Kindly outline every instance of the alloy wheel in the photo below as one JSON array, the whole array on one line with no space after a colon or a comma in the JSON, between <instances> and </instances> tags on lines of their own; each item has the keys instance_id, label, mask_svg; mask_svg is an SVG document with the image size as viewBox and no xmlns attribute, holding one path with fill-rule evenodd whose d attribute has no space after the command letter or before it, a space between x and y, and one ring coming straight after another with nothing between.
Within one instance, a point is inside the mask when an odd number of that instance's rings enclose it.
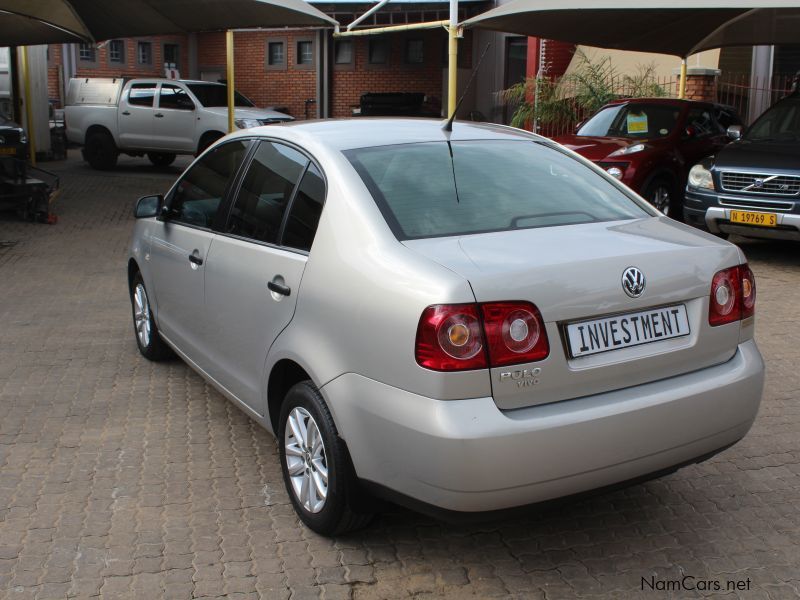
<instances>
[{"instance_id":1,"label":"alloy wheel","mask_svg":"<svg viewBox=\"0 0 800 600\"><path fill-rule=\"evenodd\" d=\"M328 491L328 470L324 442L314 419L308 411L301 407L296 407L288 414L284 437L286 464L293 492L303 508L312 513L318 513L325 507Z\"/></svg>"},{"instance_id":2,"label":"alloy wheel","mask_svg":"<svg viewBox=\"0 0 800 600\"><path fill-rule=\"evenodd\" d=\"M650 200L654 207L665 215L669 215L670 204L671 200L670 191L665 185L658 185L651 195Z\"/></svg>"},{"instance_id":3,"label":"alloy wheel","mask_svg":"<svg viewBox=\"0 0 800 600\"><path fill-rule=\"evenodd\" d=\"M134 320L137 337L141 346L146 349L149 346L151 337L151 313L147 296L146 291L143 285L140 283L136 285L134 292Z\"/></svg>"}]
</instances>

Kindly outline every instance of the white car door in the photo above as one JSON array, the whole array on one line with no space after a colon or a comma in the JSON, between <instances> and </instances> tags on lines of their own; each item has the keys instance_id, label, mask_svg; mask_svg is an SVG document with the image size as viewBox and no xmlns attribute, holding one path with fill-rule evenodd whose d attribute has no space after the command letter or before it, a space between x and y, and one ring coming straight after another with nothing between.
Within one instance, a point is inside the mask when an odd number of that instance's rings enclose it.
<instances>
[{"instance_id":1,"label":"white car door","mask_svg":"<svg viewBox=\"0 0 800 600\"><path fill-rule=\"evenodd\" d=\"M317 167L303 154L283 144L262 141L254 153L230 210L226 224L210 249L206 274L206 311L210 337L214 342L210 349L209 374L240 400L261 416L266 414L266 396L264 392L264 371L267 354L275 339L293 318L301 281L325 196L325 183Z\"/></svg>"},{"instance_id":2,"label":"white car door","mask_svg":"<svg viewBox=\"0 0 800 600\"><path fill-rule=\"evenodd\" d=\"M162 83L159 89L157 107L154 113L155 123L153 139L154 148L175 152L185 152L192 153L196 150L195 145L195 131L197 124L197 111L195 103L182 85L175 83Z\"/></svg>"},{"instance_id":3,"label":"white car door","mask_svg":"<svg viewBox=\"0 0 800 600\"><path fill-rule=\"evenodd\" d=\"M209 345L205 297L205 282L209 250L213 247L225 197L250 144L249 140L235 140L219 146L192 165L179 180L165 200L170 213L152 230L150 266L156 303L156 319L162 334L205 371L208 367Z\"/></svg>"},{"instance_id":4,"label":"white car door","mask_svg":"<svg viewBox=\"0 0 800 600\"><path fill-rule=\"evenodd\" d=\"M124 91L120 100L118 112L118 128L119 146L123 149L148 149L152 147L154 130L154 105L157 87L157 82L134 82Z\"/></svg>"}]
</instances>

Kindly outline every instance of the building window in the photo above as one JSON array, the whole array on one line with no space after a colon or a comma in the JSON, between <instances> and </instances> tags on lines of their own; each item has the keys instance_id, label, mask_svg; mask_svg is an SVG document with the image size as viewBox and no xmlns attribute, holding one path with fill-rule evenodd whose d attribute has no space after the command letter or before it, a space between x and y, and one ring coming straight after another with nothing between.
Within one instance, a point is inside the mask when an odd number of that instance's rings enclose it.
<instances>
[{"instance_id":1,"label":"building window","mask_svg":"<svg viewBox=\"0 0 800 600\"><path fill-rule=\"evenodd\" d=\"M313 42L306 40L297 42L297 65L313 65Z\"/></svg>"},{"instance_id":2,"label":"building window","mask_svg":"<svg viewBox=\"0 0 800 600\"><path fill-rule=\"evenodd\" d=\"M179 44L165 43L163 49L164 63L165 63L178 67L179 63Z\"/></svg>"},{"instance_id":3,"label":"building window","mask_svg":"<svg viewBox=\"0 0 800 600\"><path fill-rule=\"evenodd\" d=\"M114 63L125 63L125 42L122 40L111 40L108 45L108 61Z\"/></svg>"},{"instance_id":4,"label":"building window","mask_svg":"<svg viewBox=\"0 0 800 600\"><path fill-rule=\"evenodd\" d=\"M277 66L285 64L285 45L283 41L268 42L268 64L271 66Z\"/></svg>"},{"instance_id":5,"label":"building window","mask_svg":"<svg viewBox=\"0 0 800 600\"><path fill-rule=\"evenodd\" d=\"M84 43L80 43L78 52L80 61L89 62L95 62L96 52L96 48L94 44Z\"/></svg>"},{"instance_id":6,"label":"building window","mask_svg":"<svg viewBox=\"0 0 800 600\"><path fill-rule=\"evenodd\" d=\"M152 42L139 41L137 44L137 60L138 64L143 65L148 65L152 64Z\"/></svg>"},{"instance_id":7,"label":"building window","mask_svg":"<svg viewBox=\"0 0 800 600\"><path fill-rule=\"evenodd\" d=\"M335 57L334 61L336 65L347 65L353 63L353 40L336 40L334 49Z\"/></svg>"},{"instance_id":8,"label":"building window","mask_svg":"<svg viewBox=\"0 0 800 600\"><path fill-rule=\"evenodd\" d=\"M389 45L388 40L379 38L369 39L368 50L368 62L372 65L384 65L388 64L389 54Z\"/></svg>"},{"instance_id":9,"label":"building window","mask_svg":"<svg viewBox=\"0 0 800 600\"><path fill-rule=\"evenodd\" d=\"M409 64L422 64L424 61L424 40L420 39L411 39L406 41L405 61Z\"/></svg>"}]
</instances>

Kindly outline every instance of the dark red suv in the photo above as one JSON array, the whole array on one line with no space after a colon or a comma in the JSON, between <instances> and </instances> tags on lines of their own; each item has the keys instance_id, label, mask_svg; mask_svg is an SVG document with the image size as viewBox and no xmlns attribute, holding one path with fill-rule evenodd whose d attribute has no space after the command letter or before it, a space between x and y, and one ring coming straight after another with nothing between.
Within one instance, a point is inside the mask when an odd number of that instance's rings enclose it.
<instances>
[{"instance_id":1,"label":"dark red suv","mask_svg":"<svg viewBox=\"0 0 800 600\"><path fill-rule=\"evenodd\" d=\"M644 197L665 214L680 220L683 196L689 169L703 158L714 154L729 141L726 132L728 126L742 124L733 108L713 103L661 98L641 99L620 100L609 103L577 127L576 134L556 137L557 141L596 163Z\"/></svg>"}]
</instances>

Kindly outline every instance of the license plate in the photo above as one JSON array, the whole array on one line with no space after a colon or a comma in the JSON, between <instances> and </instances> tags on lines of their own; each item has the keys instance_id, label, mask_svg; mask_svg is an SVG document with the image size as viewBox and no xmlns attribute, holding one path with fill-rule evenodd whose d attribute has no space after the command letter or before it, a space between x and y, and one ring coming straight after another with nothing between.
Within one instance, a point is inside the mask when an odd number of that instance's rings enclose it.
<instances>
[{"instance_id":1,"label":"license plate","mask_svg":"<svg viewBox=\"0 0 800 600\"><path fill-rule=\"evenodd\" d=\"M0 155L16 155L17 151L16 152L16 148L10 147L0 147Z\"/></svg>"},{"instance_id":2,"label":"license plate","mask_svg":"<svg viewBox=\"0 0 800 600\"><path fill-rule=\"evenodd\" d=\"M730 222L735 223L768 227L777 227L777 214L746 211L730 210Z\"/></svg>"},{"instance_id":3,"label":"license plate","mask_svg":"<svg viewBox=\"0 0 800 600\"><path fill-rule=\"evenodd\" d=\"M613 316L604 318L567 324L567 336L572 357L585 356L690 335L690 329L685 304L659 308Z\"/></svg>"}]
</instances>

